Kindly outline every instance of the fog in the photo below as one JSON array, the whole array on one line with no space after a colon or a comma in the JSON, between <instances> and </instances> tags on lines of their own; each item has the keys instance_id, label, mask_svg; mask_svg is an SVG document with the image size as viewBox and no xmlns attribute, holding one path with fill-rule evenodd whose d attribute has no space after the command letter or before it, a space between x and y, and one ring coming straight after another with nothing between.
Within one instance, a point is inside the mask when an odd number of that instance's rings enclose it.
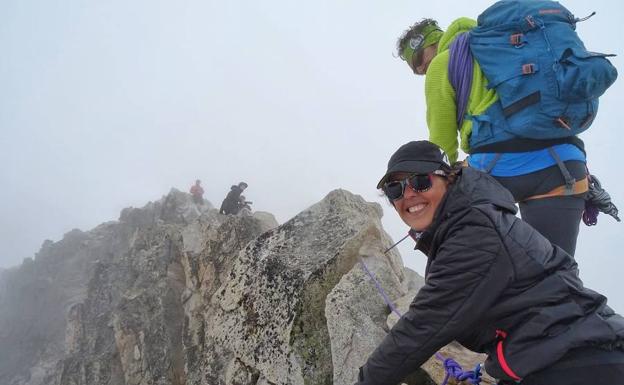
<instances>
[{"instance_id":1,"label":"fog","mask_svg":"<svg viewBox=\"0 0 624 385\"><path fill-rule=\"evenodd\" d=\"M121 209L161 198L172 186L186 192L196 178L202 179L206 198L218 207L231 185L243 180L250 185L245 194L256 210L269 211L282 223L322 198L332 189L343 188L383 205L385 229L397 240L408 230L374 188L395 148L410 140L427 138L423 77L415 77L402 61L393 56L396 39L410 24L424 17L435 17L444 28L458 16L476 17L491 1L314 1L304 2L282 1L62 1L4 0L0 8L0 179L0 267L14 266L35 254L44 239L60 240L64 233L76 227L87 231L102 222L117 219ZM624 225L602 214L596 227L582 227L577 252L581 275L588 286L607 295L614 309L624 312L624 299L617 274L623 269ZM592 128L584 134L590 170L599 176L617 204L624 205L621 162L624 80L620 79L602 98L599 114ZM622 54L624 5L619 1L571 1L563 3L580 18L596 10L597 15L577 27L589 50ZM405 264L422 273L426 258L407 239L400 248ZM622 57L611 60L622 73Z\"/></svg>"}]
</instances>

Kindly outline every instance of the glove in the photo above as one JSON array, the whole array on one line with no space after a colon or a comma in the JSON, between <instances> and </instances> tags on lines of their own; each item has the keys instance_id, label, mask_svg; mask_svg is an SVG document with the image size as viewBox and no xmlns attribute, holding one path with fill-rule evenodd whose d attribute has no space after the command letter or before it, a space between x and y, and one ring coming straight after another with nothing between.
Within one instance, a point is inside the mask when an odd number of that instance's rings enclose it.
<instances>
[{"instance_id":1,"label":"glove","mask_svg":"<svg viewBox=\"0 0 624 385\"><path fill-rule=\"evenodd\" d=\"M588 175L589 181L589 188L585 200L585 210L583 214L583 222L588 226L592 226L597 224L597 218L600 211L611 216L619 222L621 221L618 215L618 208L612 203L610 195L602 188L599 179L594 175Z\"/></svg>"}]
</instances>

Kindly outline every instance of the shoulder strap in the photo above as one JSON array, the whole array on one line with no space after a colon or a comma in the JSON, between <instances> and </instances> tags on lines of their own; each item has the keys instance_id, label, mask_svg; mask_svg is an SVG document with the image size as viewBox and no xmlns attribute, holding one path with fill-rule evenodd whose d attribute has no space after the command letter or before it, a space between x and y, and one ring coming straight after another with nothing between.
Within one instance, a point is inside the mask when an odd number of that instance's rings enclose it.
<instances>
[{"instance_id":1,"label":"shoulder strap","mask_svg":"<svg viewBox=\"0 0 624 385\"><path fill-rule=\"evenodd\" d=\"M458 129L460 131L465 115L468 101L471 90L473 71L473 58L470 50L469 37L469 32L461 33L450 45L449 50L449 62L448 67L449 79L451 84L455 90L456 96L456 118Z\"/></svg>"}]
</instances>

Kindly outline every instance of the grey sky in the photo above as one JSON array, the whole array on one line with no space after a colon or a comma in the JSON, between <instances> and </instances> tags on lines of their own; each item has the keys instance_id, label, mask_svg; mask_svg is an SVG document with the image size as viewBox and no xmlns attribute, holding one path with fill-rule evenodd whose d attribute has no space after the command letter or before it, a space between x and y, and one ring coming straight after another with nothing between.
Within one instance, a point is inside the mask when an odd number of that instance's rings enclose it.
<instances>
[{"instance_id":1,"label":"grey sky","mask_svg":"<svg viewBox=\"0 0 624 385\"><path fill-rule=\"evenodd\" d=\"M218 206L232 184L244 179L250 186L246 193L256 209L273 212L282 223L335 188L344 188L384 205L386 230L398 240L407 230L374 188L390 154L403 142L428 137L424 117L423 79L415 77L400 60L392 57L396 38L409 25L423 17L436 17L444 28L458 16L476 17L491 1L290 1L65 1L4 0L0 8L0 180L0 266L11 266L34 254L44 239L58 240L71 228L89 229L102 222L116 218L123 207L140 206L167 193L171 186L186 191L197 177L203 181L207 199ZM577 256L585 284L607 295L615 309L624 312L624 296L619 286L619 273L623 268L624 226L601 214L596 228L582 226ZM621 78L603 97L595 125L581 137L586 141L590 169L598 175L613 197L624 208L621 164L624 82ZM590 50L622 54L624 4L617 1L573 1L563 3L579 17L597 10L597 15L577 28ZM406 240L401 249L405 263L422 273L425 257L411 250ZM611 60L622 73L622 58Z\"/></svg>"}]
</instances>

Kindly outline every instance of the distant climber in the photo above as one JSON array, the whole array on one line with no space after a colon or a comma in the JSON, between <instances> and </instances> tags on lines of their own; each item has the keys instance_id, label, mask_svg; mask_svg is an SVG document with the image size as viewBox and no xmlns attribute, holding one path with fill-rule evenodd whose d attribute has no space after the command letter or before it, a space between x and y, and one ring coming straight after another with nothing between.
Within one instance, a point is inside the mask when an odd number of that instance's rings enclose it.
<instances>
[{"instance_id":1,"label":"distant climber","mask_svg":"<svg viewBox=\"0 0 624 385\"><path fill-rule=\"evenodd\" d=\"M425 93L429 139L444 150L452 163L458 159L458 147L471 156L465 160L469 166L488 173L511 192L520 209L522 218L552 242L574 255L588 184L584 144L577 134L589 127L595 117L597 98L615 79L617 72L604 55L588 53L574 30L577 21L566 8L553 1L509 1L497 3L479 16L479 22L465 17L453 21L445 32L434 19L425 19L413 25L400 36L397 43L397 54L416 75L425 75ZM567 71L568 61L555 59L551 66L540 62L539 71L528 58L551 57L551 45L556 52L574 52L587 60ZM581 98L579 90L569 91L571 100L559 100L554 92L565 92L562 85L550 85L556 74L557 80L572 88L586 83L589 95ZM524 18L517 15L535 15L536 21L524 26ZM554 117L551 109L565 112L565 116ZM580 77L576 79L560 79L560 74ZM560 67L564 68L555 74L548 72ZM509 26L518 24L518 32Z\"/></svg>"},{"instance_id":2,"label":"distant climber","mask_svg":"<svg viewBox=\"0 0 624 385\"><path fill-rule=\"evenodd\" d=\"M247 201L245 196L244 195L240 195L238 205L238 211L239 213L243 212L249 214L251 213L251 204L253 204L253 202L249 201Z\"/></svg>"},{"instance_id":3,"label":"distant climber","mask_svg":"<svg viewBox=\"0 0 624 385\"><path fill-rule=\"evenodd\" d=\"M515 216L517 211L512 195L489 175L471 167L451 166L444 161L444 154L439 147L429 141L414 141L401 146L390 158L386 172L377 184L409 229L409 233L416 241L416 248L428 256L424 285L412 301L409 309L392 328L360 370L357 385L395 385L418 368L441 348L455 339L469 350L488 354L484 369L502 385L530 385L561 384L572 385L621 383L624 376L624 319L610 308L604 296L585 287L579 276L577 264L570 255L550 242L524 221Z\"/></svg>"},{"instance_id":4,"label":"distant climber","mask_svg":"<svg viewBox=\"0 0 624 385\"><path fill-rule=\"evenodd\" d=\"M248 186L246 182L241 182L237 185L231 186L231 190L223 201L220 210L220 214L231 214L235 215L239 212L240 208L240 197L242 193Z\"/></svg>"},{"instance_id":5,"label":"distant climber","mask_svg":"<svg viewBox=\"0 0 624 385\"><path fill-rule=\"evenodd\" d=\"M200 184L201 184L201 182L198 178L195 183L190 189L190 193L192 196L193 202L200 205L203 204L203 197L204 191Z\"/></svg>"}]
</instances>

